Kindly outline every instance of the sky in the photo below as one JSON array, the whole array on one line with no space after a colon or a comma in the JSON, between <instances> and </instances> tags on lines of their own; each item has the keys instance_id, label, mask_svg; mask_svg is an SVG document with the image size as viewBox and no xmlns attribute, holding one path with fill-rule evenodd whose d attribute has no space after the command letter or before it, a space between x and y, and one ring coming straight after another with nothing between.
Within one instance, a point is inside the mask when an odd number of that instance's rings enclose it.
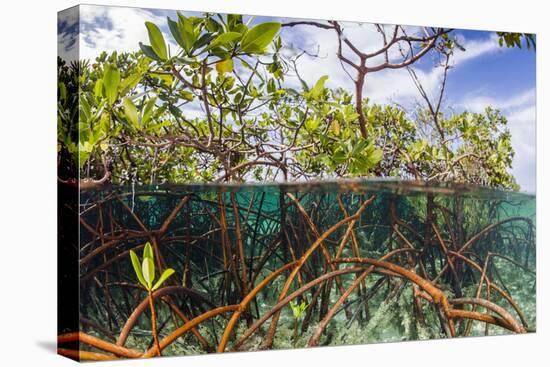
<instances>
[{"instance_id":1,"label":"sky","mask_svg":"<svg viewBox=\"0 0 550 367\"><path fill-rule=\"evenodd\" d=\"M455 29L453 33L467 51L455 53L452 61L453 67L449 74L443 106L447 111L460 111L482 112L488 105L499 108L508 121L508 126L512 134L512 144L515 151L512 172L524 192L534 193L536 188L536 54L533 50L499 47L496 32ZM178 48L169 33L166 23L166 17L176 18L176 11L85 5L59 13L58 26L58 54L65 58L93 59L103 51L138 51L140 41L147 43L148 37L144 22L151 21L160 27L172 51ZM318 57L303 56L299 59L298 66L302 78L311 85L323 75L329 75L327 85L332 88L341 87L353 91L353 82L343 69L336 55L337 41L334 31L311 27L301 26L282 29L281 34L284 41L295 48L305 50ZM365 84L363 94L376 103L394 103L410 108L420 101L420 96L406 69L385 70L368 75ZM379 48L381 43L380 36L372 25L342 22L345 35L364 52ZM441 77L441 68L434 68L434 59L429 55L414 64L413 68L430 96L435 96L439 88ZM257 16L252 20L252 24L273 20L284 22L293 21L297 19L261 17ZM291 86L298 81L291 78L287 82ZM184 12L188 15L199 15L198 13ZM411 27L411 33L417 28Z\"/></svg>"}]
</instances>

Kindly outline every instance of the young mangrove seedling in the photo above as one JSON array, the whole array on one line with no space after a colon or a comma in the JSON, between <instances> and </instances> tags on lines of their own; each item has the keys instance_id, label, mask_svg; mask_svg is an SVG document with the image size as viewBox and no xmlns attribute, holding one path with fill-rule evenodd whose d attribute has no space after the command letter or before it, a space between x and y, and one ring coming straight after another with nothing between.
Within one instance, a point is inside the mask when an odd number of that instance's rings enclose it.
<instances>
[{"instance_id":1,"label":"young mangrove seedling","mask_svg":"<svg viewBox=\"0 0 550 367\"><path fill-rule=\"evenodd\" d=\"M175 272L174 269L169 268L164 271L156 283L152 284L155 278L155 270L153 249L148 241L145 245L143 253L143 259L141 262L136 254L133 250L130 250L130 255L132 264L137 277L142 286L147 290L150 309L151 310L152 330L157 356L161 355L160 347L156 327L156 316L154 304L153 293L157 289Z\"/></svg>"},{"instance_id":2,"label":"young mangrove seedling","mask_svg":"<svg viewBox=\"0 0 550 367\"><path fill-rule=\"evenodd\" d=\"M299 305L298 303L294 301L290 301L290 306L292 310L293 314L294 321L294 325L293 344L295 348L297 343L298 337L298 331L299 321L304 317L306 308L307 308L307 303L303 300Z\"/></svg>"}]
</instances>

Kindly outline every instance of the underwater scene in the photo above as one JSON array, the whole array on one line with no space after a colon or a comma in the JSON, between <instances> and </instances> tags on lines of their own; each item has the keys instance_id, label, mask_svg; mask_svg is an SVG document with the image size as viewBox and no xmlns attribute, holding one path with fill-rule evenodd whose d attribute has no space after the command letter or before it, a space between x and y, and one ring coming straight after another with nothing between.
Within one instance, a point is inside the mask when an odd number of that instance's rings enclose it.
<instances>
[{"instance_id":1,"label":"underwater scene","mask_svg":"<svg viewBox=\"0 0 550 367\"><path fill-rule=\"evenodd\" d=\"M282 349L532 333L536 331L536 34L399 24L94 5L81 5L58 12L57 106L58 294L57 354L77 360L88 361Z\"/></svg>"},{"instance_id":2,"label":"underwater scene","mask_svg":"<svg viewBox=\"0 0 550 367\"><path fill-rule=\"evenodd\" d=\"M79 358L95 360L197 354L204 353L387 342L487 335L516 334L536 331L536 297L535 196L467 185L433 184L393 181L347 180L335 182L255 185L196 185L117 187L80 193L78 330L64 330L59 337L60 353L70 356L76 340L80 342Z\"/></svg>"}]
</instances>

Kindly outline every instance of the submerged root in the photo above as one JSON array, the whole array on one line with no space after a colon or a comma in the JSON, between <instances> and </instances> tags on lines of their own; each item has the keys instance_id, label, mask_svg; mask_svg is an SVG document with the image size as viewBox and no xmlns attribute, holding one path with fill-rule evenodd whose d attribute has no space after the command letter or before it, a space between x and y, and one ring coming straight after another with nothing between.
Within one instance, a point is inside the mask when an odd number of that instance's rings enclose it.
<instances>
[{"instance_id":1,"label":"submerged root","mask_svg":"<svg viewBox=\"0 0 550 367\"><path fill-rule=\"evenodd\" d=\"M205 352L270 348L289 344L276 341L278 337L288 339L289 332L297 346L328 345L350 340L346 336L382 327L381 320L404 339L466 336L472 332L472 325L487 325L486 331L522 333L534 329L534 313L530 303L518 297L520 287L512 275L518 267L529 290L534 286L535 253L532 218L525 216L488 216L496 211L479 203L471 204L474 209L487 214L487 219L465 225L463 219L458 221L451 205L441 200L426 202L441 210L420 210L410 202L352 193L326 198L314 194L282 195L275 210L269 210L263 196L229 193L225 195L178 195L135 192L135 208L130 208L125 195L110 194L103 199L95 197L80 216L81 230L88 244L80 249L81 286L94 296L83 300L81 331L59 335L60 354L79 360L98 360L153 357L172 346ZM158 267L173 267L180 276L151 294L151 299L157 299L158 347L147 332L149 301L130 282L128 252L143 247L143 241L152 240ZM307 304L304 320L293 318L289 304L292 300ZM393 318L383 318L377 311L392 306ZM119 335L115 343L101 339L106 335ZM358 340L374 340L363 336ZM462 244L456 238L466 238ZM99 301L108 296L109 302Z\"/></svg>"}]
</instances>

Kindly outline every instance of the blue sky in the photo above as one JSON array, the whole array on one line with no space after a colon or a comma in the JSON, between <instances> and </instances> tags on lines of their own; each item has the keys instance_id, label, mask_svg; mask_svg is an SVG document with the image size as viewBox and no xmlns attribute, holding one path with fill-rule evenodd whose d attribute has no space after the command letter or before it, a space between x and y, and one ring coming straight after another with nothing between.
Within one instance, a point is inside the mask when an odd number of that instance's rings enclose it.
<instances>
[{"instance_id":1,"label":"blue sky","mask_svg":"<svg viewBox=\"0 0 550 367\"><path fill-rule=\"evenodd\" d=\"M516 152L512 171L521 186L521 191L536 192L536 110L535 106L536 66L536 53L531 50L500 47L495 33L487 31L455 30L454 32L467 51L455 54L447 85L444 107L459 112L466 110L479 113L488 105L499 108L507 118L512 135L512 143ZM80 37L75 40L78 18L78 7L60 14L58 42L60 56L67 55L79 45L80 58L93 58L103 51L138 51L138 42L148 40L144 21L151 21L160 26L169 42L172 38L166 28L166 16L175 17L175 11L85 5L80 7ZM320 57L301 57L298 65L302 77L309 83L313 83L322 75L329 74L329 87L343 87L351 91L354 86L335 55L337 40L333 31L309 27L282 28L283 41L311 52L318 52ZM419 101L419 94L405 69L390 70L368 75L363 93L376 103L398 103L406 107ZM375 49L380 46L380 37L370 24L343 23L345 35L363 50ZM436 94L441 76L440 68L433 68L434 61L428 56L413 66L428 93ZM253 23L274 19L267 17L254 17ZM175 50L177 46L171 40L171 48ZM278 21L289 21L278 17ZM288 83L298 83L290 79Z\"/></svg>"}]
</instances>

